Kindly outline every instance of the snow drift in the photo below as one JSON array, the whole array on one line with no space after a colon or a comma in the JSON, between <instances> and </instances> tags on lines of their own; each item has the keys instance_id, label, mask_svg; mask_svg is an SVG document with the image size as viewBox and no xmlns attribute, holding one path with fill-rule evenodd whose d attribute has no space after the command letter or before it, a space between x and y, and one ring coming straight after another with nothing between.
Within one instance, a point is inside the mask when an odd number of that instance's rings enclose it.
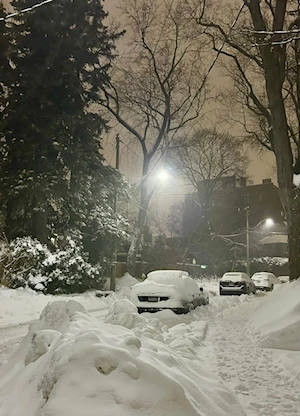
<instances>
[{"instance_id":1,"label":"snow drift","mask_svg":"<svg viewBox=\"0 0 300 416\"><path fill-rule=\"evenodd\" d=\"M103 298L99 299L93 291L82 294L64 295L54 296L36 292L30 289L10 289L0 286L0 328L12 325L16 325L29 322L34 319L38 319L42 311L49 302L59 299L67 301L72 299L78 302L90 310L107 309L109 300Z\"/></svg>"},{"instance_id":2,"label":"snow drift","mask_svg":"<svg viewBox=\"0 0 300 416\"><path fill-rule=\"evenodd\" d=\"M250 322L252 331L260 341L262 347L273 348L285 350L300 351L300 280L289 284L281 285L273 292L268 295L262 305L256 309L250 319Z\"/></svg>"},{"instance_id":3,"label":"snow drift","mask_svg":"<svg viewBox=\"0 0 300 416\"><path fill-rule=\"evenodd\" d=\"M88 314L78 302L55 302L45 308L39 320L30 327L29 333L9 360L0 367L0 416L99 416L142 416L245 416L244 412L235 398L219 379L207 371L201 357L201 342L205 328L203 322L194 322L192 326L178 325L170 330L156 319L148 320L137 315L133 305L128 301L119 302L111 307L105 322L100 322Z\"/></svg>"}]
</instances>

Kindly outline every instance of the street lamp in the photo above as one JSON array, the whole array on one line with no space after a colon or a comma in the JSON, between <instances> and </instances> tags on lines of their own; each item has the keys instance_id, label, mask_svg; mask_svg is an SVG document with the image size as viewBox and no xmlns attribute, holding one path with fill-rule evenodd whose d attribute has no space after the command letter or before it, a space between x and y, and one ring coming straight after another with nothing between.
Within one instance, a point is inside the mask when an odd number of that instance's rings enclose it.
<instances>
[{"instance_id":1,"label":"street lamp","mask_svg":"<svg viewBox=\"0 0 300 416\"><path fill-rule=\"evenodd\" d=\"M247 206L246 211L246 250L247 248L246 255L247 273L250 277L250 236L249 217L249 209ZM265 227L269 228L273 226L275 224L273 219L271 218L266 218L268 219L264 219L257 224L255 225L257 226L253 227L253 230L260 226L261 224L265 223Z\"/></svg>"},{"instance_id":2,"label":"street lamp","mask_svg":"<svg viewBox=\"0 0 300 416\"><path fill-rule=\"evenodd\" d=\"M161 183L165 183L170 177L169 172L167 170L164 169L160 170L157 174L157 178Z\"/></svg>"},{"instance_id":3,"label":"street lamp","mask_svg":"<svg viewBox=\"0 0 300 416\"><path fill-rule=\"evenodd\" d=\"M269 218L267 219L266 219L265 223L266 227L270 227L274 225L275 224L273 219Z\"/></svg>"}]
</instances>

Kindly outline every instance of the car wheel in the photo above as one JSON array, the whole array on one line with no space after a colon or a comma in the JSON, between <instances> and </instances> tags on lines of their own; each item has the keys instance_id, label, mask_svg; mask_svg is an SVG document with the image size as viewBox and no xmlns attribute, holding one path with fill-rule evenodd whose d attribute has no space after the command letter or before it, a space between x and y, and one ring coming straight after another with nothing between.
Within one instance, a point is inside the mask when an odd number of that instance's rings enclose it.
<instances>
[{"instance_id":1,"label":"car wheel","mask_svg":"<svg viewBox=\"0 0 300 416\"><path fill-rule=\"evenodd\" d=\"M223 295L221 288L220 290L219 288L219 294L220 296Z\"/></svg>"},{"instance_id":2,"label":"car wheel","mask_svg":"<svg viewBox=\"0 0 300 416\"><path fill-rule=\"evenodd\" d=\"M193 312L192 311L193 309L194 311L195 307L193 303L190 303L188 307L186 312L185 313Z\"/></svg>"},{"instance_id":3,"label":"car wheel","mask_svg":"<svg viewBox=\"0 0 300 416\"><path fill-rule=\"evenodd\" d=\"M208 305L209 303L209 298L206 298L206 303L204 304Z\"/></svg>"},{"instance_id":4,"label":"car wheel","mask_svg":"<svg viewBox=\"0 0 300 416\"><path fill-rule=\"evenodd\" d=\"M181 300L182 308L182 313L185 314L190 313L193 308L194 307L193 302L189 302L185 300L183 300L182 302Z\"/></svg>"},{"instance_id":5,"label":"car wheel","mask_svg":"<svg viewBox=\"0 0 300 416\"><path fill-rule=\"evenodd\" d=\"M269 290L269 291L273 291L274 287L274 285L272 284Z\"/></svg>"}]
</instances>

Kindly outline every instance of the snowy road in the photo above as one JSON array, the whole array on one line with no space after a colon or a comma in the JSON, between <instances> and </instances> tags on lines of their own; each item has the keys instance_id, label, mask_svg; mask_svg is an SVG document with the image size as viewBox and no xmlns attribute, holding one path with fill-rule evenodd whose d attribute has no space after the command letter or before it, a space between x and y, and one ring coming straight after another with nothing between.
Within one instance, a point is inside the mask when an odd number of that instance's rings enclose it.
<instances>
[{"instance_id":1,"label":"snowy road","mask_svg":"<svg viewBox=\"0 0 300 416\"><path fill-rule=\"evenodd\" d=\"M19 344L19 343L27 333L28 331L28 324L22 324L20 325L16 325L0 328L0 362L1 362L4 356L12 350L15 346Z\"/></svg>"},{"instance_id":2,"label":"snowy road","mask_svg":"<svg viewBox=\"0 0 300 416\"><path fill-rule=\"evenodd\" d=\"M247 323L250 315L257 304L263 302L263 299L254 299L250 302L244 302L235 307L227 308L210 323L203 350L203 355L206 359L207 365L217 372L236 394L246 411L248 416L283 416L300 415L300 382L298 378L278 363L276 351L259 347L252 338Z\"/></svg>"}]
</instances>

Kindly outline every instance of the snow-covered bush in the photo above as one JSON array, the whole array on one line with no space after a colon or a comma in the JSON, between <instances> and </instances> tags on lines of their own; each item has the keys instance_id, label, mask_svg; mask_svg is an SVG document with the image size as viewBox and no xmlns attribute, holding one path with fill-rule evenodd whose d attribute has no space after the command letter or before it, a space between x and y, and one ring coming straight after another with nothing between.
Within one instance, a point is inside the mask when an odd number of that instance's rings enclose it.
<instances>
[{"instance_id":1,"label":"snow-covered bush","mask_svg":"<svg viewBox=\"0 0 300 416\"><path fill-rule=\"evenodd\" d=\"M251 260L251 272L253 273L261 271L268 271L273 273L276 275L289 275L289 262L288 258L278 257L265 257L253 258ZM234 266L233 270L240 271L246 271L246 260L241 260L236 262Z\"/></svg>"},{"instance_id":2,"label":"snow-covered bush","mask_svg":"<svg viewBox=\"0 0 300 416\"><path fill-rule=\"evenodd\" d=\"M89 263L87 254L83 252L82 247L68 236L65 241L64 248L51 252L47 246L42 244L37 240L30 237L24 237L22 238L17 238L7 245L1 260L3 269L0 282L4 285L12 288L21 287L27 287L47 293L67 293L82 292L86 290L94 288L101 289L104 283L103 268L99 265L93 265Z\"/></svg>"}]
</instances>

